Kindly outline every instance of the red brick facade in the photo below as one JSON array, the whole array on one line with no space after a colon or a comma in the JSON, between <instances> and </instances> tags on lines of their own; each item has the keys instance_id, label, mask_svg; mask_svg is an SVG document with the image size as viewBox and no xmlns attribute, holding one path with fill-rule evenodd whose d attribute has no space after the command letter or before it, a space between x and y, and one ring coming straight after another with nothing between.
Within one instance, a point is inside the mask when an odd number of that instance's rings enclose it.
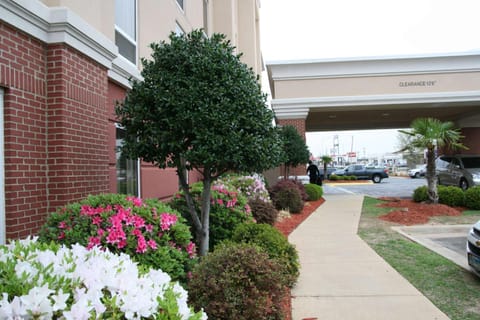
<instances>
[{"instance_id":1,"label":"red brick facade","mask_svg":"<svg viewBox=\"0 0 480 320\"><path fill-rule=\"evenodd\" d=\"M106 116L107 70L92 60L65 45L47 45L0 21L0 86L5 89L4 105L5 209L6 239L23 237L36 232L44 222L46 215L65 203L83 198L89 194L109 191L108 168L108 159L107 120Z\"/></svg>"}]
</instances>

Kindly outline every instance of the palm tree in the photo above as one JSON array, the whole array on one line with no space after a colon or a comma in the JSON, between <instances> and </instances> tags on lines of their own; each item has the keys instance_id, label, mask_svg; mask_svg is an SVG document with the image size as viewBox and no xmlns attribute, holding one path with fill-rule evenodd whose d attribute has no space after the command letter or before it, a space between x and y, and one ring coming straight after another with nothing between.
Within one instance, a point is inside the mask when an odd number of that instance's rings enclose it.
<instances>
[{"instance_id":1,"label":"palm tree","mask_svg":"<svg viewBox=\"0 0 480 320\"><path fill-rule=\"evenodd\" d=\"M449 121L443 122L434 118L418 118L411 122L411 128L409 131L403 130L398 131L411 137L411 146L419 148L426 149L427 165L427 170L426 174L429 200L434 204L438 203L437 182L435 162L437 148L441 148L445 147L449 149L455 149L459 148L466 149L468 148L459 142L463 137L461 134L459 129L454 128L454 123Z\"/></svg>"},{"instance_id":2,"label":"palm tree","mask_svg":"<svg viewBox=\"0 0 480 320\"><path fill-rule=\"evenodd\" d=\"M324 172L323 170L324 179L327 179L327 165L333 161L333 159L329 156L327 155L323 155L321 158L322 164L323 162Z\"/></svg>"}]
</instances>

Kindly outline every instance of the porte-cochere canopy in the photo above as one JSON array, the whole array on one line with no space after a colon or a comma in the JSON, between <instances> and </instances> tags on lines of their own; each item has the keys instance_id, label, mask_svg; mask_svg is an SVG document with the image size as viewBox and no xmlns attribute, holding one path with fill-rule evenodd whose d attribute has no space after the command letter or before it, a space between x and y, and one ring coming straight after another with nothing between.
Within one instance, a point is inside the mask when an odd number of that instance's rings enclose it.
<instances>
[{"instance_id":1,"label":"porte-cochere canopy","mask_svg":"<svg viewBox=\"0 0 480 320\"><path fill-rule=\"evenodd\" d=\"M351 59L288 61L266 63L272 97L271 103L277 120L281 121L304 120L304 132L342 130L399 128L409 127L412 120L419 117L434 117L444 121L454 121L457 126L463 129L471 128L469 140L480 140L480 52L471 52L440 55Z\"/></svg>"}]
</instances>

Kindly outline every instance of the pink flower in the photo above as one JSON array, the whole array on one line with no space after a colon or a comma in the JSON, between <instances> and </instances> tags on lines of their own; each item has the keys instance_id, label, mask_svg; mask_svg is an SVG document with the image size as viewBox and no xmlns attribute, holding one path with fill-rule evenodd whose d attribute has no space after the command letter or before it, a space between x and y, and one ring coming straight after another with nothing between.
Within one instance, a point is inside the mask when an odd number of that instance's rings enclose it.
<instances>
[{"instance_id":1,"label":"pink flower","mask_svg":"<svg viewBox=\"0 0 480 320\"><path fill-rule=\"evenodd\" d=\"M64 239L65 238L65 234L62 230L62 232L60 232L59 236L58 234L58 239Z\"/></svg>"},{"instance_id":2,"label":"pink flower","mask_svg":"<svg viewBox=\"0 0 480 320\"><path fill-rule=\"evenodd\" d=\"M121 249L127 246L127 241L125 240L120 240L117 244L117 248L120 249Z\"/></svg>"},{"instance_id":3,"label":"pink flower","mask_svg":"<svg viewBox=\"0 0 480 320\"><path fill-rule=\"evenodd\" d=\"M66 229L67 227L66 223L63 221L61 221L58 226L60 229Z\"/></svg>"},{"instance_id":4,"label":"pink flower","mask_svg":"<svg viewBox=\"0 0 480 320\"><path fill-rule=\"evenodd\" d=\"M231 200L230 199L227 203L227 207L226 205L227 208L231 208L235 206L237 202L237 199L235 198Z\"/></svg>"},{"instance_id":5,"label":"pink flower","mask_svg":"<svg viewBox=\"0 0 480 320\"><path fill-rule=\"evenodd\" d=\"M145 226L145 230L150 233L154 232L153 231L153 225L149 224L146 224Z\"/></svg>"},{"instance_id":6,"label":"pink flower","mask_svg":"<svg viewBox=\"0 0 480 320\"><path fill-rule=\"evenodd\" d=\"M96 246L100 246L101 242L100 243L100 238L96 237L90 237L89 240L87 247L88 250L89 248L89 250Z\"/></svg>"},{"instance_id":7,"label":"pink flower","mask_svg":"<svg viewBox=\"0 0 480 320\"><path fill-rule=\"evenodd\" d=\"M139 207L143 205L142 199L137 197L127 197L126 200L132 202L133 205L137 207Z\"/></svg>"},{"instance_id":8,"label":"pink flower","mask_svg":"<svg viewBox=\"0 0 480 320\"><path fill-rule=\"evenodd\" d=\"M94 216L92 219L92 224L97 225L99 226L102 222L103 220L101 216Z\"/></svg>"},{"instance_id":9,"label":"pink flower","mask_svg":"<svg viewBox=\"0 0 480 320\"><path fill-rule=\"evenodd\" d=\"M169 229L170 227L171 226L177 222L178 218L175 214L163 213L161 215L161 230L164 231Z\"/></svg>"},{"instance_id":10,"label":"pink flower","mask_svg":"<svg viewBox=\"0 0 480 320\"><path fill-rule=\"evenodd\" d=\"M147 243L144 237L143 236L139 236L137 240L137 247L136 252L139 253L145 253L147 249Z\"/></svg>"},{"instance_id":11,"label":"pink flower","mask_svg":"<svg viewBox=\"0 0 480 320\"><path fill-rule=\"evenodd\" d=\"M196 247L194 243L192 242L191 242L187 245L186 249L187 253L188 253L190 258L193 258L195 256L196 252Z\"/></svg>"},{"instance_id":12,"label":"pink flower","mask_svg":"<svg viewBox=\"0 0 480 320\"><path fill-rule=\"evenodd\" d=\"M155 241L152 239L151 239L147 241L147 245L152 249L155 250L157 249L157 245Z\"/></svg>"},{"instance_id":13,"label":"pink flower","mask_svg":"<svg viewBox=\"0 0 480 320\"><path fill-rule=\"evenodd\" d=\"M222 205L223 205L223 200L221 199L217 199L217 204Z\"/></svg>"}]
</instances>

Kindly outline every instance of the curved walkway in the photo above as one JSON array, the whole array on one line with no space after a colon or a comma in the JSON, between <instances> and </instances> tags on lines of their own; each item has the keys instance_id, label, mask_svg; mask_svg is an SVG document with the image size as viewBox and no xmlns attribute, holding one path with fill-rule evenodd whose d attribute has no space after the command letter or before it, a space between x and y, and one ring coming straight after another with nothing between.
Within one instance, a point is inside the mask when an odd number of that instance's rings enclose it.
<instances>
[{"instance_id":1,"label":"curved walkway","mask_svg":"<svg viewBox=\"0 0 480 320\"><path fill-rule=\"evenodd\" d=\"M295 245L299 253L301 268L298 284L292 290L292 320L312 319L325 320L383 320L387 319L392 320L445 320L450 319L439 310L424 296L379 256L357 235L357 230L364 196L354 195L325 195L326 202L322 205L289 236L289 241Z\"/></svg>"}]
</instances>

